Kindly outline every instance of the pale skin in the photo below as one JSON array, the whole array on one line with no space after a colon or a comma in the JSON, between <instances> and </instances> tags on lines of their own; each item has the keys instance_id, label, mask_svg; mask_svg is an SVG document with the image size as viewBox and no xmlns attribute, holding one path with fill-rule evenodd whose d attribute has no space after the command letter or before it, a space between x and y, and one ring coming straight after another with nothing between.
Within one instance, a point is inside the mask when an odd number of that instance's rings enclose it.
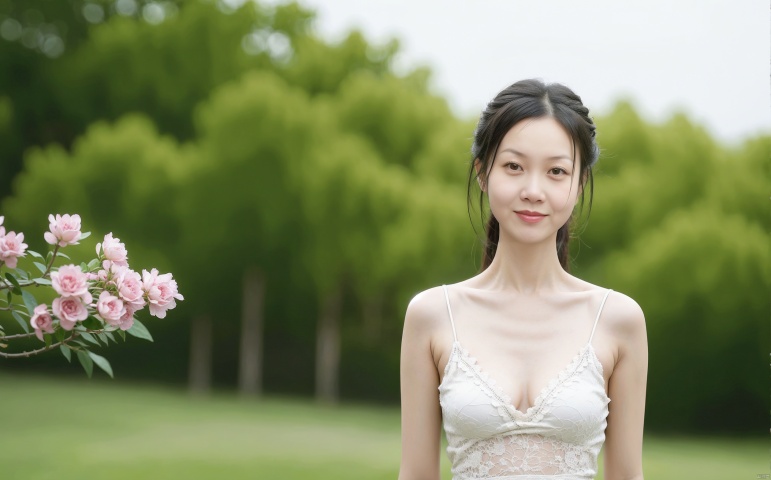
<instances>
[{"instance_id":1,"label":"pale skin","mask_svg":"<svg viewBox=\"0 0 771 480\"><path fill-rule=\"evenodd\" d=\"M500 224L500 238L494 261L483 273L448 287L459 341L511 399L513 406L523 412L532 405L547 383L565 367L588 340L605 289L571 276L560 266L555 245L557 231L569 217L580 195L579 157L575 159L570 137L554 118L544 117L517 122L503 138L487 173L480 172L480 187L487 194L492 212ZM441 286L416 294L406 311L401 353L402 450L399 480L439 480L440 440L442 419L438 391L452 347L453 335ZM610 400L604 448L604 478L608 480L643 480L642 447L648 356L645 319L637 302L619 292L612 292L607 299L591 343L602 367L606 392ZM536 221L528 221L523 211L544 214Z\"/></svg>"}]
</instances>

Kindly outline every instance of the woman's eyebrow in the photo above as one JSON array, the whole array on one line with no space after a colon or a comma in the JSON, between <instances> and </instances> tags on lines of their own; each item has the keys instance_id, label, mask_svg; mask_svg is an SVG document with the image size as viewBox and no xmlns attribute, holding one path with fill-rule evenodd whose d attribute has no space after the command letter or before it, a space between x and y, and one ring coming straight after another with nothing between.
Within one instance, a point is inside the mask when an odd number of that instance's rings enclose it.
<instances>
[{"instance_id":1,"label":"woman's eyebrow","mask_svg":"<svg viewBox=\"0 0 771 480\"><path fill-rule=\"evenodd\" d=\"M509 152L519 157L528 158L528 156L514 149L509 147L502 150L501 149L501 153L505 152ZM548 157L547 156L547 160L558 160L562 159L567 160L571 162L573 161L572 157L565 155L556 155Z\"/></svg>"}]
</instances>

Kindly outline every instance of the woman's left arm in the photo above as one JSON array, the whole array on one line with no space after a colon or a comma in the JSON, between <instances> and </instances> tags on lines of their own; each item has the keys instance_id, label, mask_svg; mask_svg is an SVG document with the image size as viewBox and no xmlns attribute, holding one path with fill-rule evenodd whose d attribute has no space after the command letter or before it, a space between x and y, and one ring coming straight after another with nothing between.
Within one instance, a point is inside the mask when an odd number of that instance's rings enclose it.
<instances>
[{"instance_id":1,"label":"woman's left arm","mask_svg":"<svg viewBox=\"0 0 771 480\"><path fill-rule=\"evenodd\" d=\"M614 335L618 340L616 362L609 380L609 391L610 403L604 450L604 480L643 480L642 455L643 432L648 364L648 353L647 338L644 315L638 304L630 298L619 294L614 294L613 302L606 306L612 315L608 315Z\"/></svg>"}]
</instances>

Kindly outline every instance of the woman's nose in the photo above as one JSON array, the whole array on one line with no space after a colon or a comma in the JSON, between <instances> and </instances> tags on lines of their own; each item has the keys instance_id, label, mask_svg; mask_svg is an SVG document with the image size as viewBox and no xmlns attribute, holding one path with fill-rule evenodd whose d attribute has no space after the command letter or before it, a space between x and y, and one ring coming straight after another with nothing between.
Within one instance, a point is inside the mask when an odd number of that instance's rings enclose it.
<instances>
[{"instance_id":1,"label":"woman's nose","mask_svg":"<svg viewBox=\"0 0 771 480\"><path fill-rule=\"evenodd\" d=\"M544 200L544 194L540 179L533 175L529 175L523 180L525 180L520 193L520 198L523 200L528 200L532 202L539 202Z\"/></svg>"}]
</instances>

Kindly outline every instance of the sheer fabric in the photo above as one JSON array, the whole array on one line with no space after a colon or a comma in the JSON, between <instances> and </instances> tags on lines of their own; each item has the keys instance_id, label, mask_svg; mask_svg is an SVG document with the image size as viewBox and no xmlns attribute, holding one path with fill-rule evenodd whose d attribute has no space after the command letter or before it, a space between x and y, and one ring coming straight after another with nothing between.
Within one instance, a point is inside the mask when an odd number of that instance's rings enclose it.
<instances>
[{"instance_id":1,"label":"sheer fabric","mask_svg":"<svg viewBox=\"0 0 771 480\"><path fill-rule=\"evenodd\" d=\"M604 441L609 400L605 391L602 367L590 342L609 292L605 294L588 342L555 378L551 380L526 412L519 411L512 404L511 400L479 366L474 357L458 342L446 287L444 288L454 339L452 349L439 390L444 425L454 480L528 480L543 479L580 480L593 479L597 473L597 457Z\"/></svg>"}]
</instances>

